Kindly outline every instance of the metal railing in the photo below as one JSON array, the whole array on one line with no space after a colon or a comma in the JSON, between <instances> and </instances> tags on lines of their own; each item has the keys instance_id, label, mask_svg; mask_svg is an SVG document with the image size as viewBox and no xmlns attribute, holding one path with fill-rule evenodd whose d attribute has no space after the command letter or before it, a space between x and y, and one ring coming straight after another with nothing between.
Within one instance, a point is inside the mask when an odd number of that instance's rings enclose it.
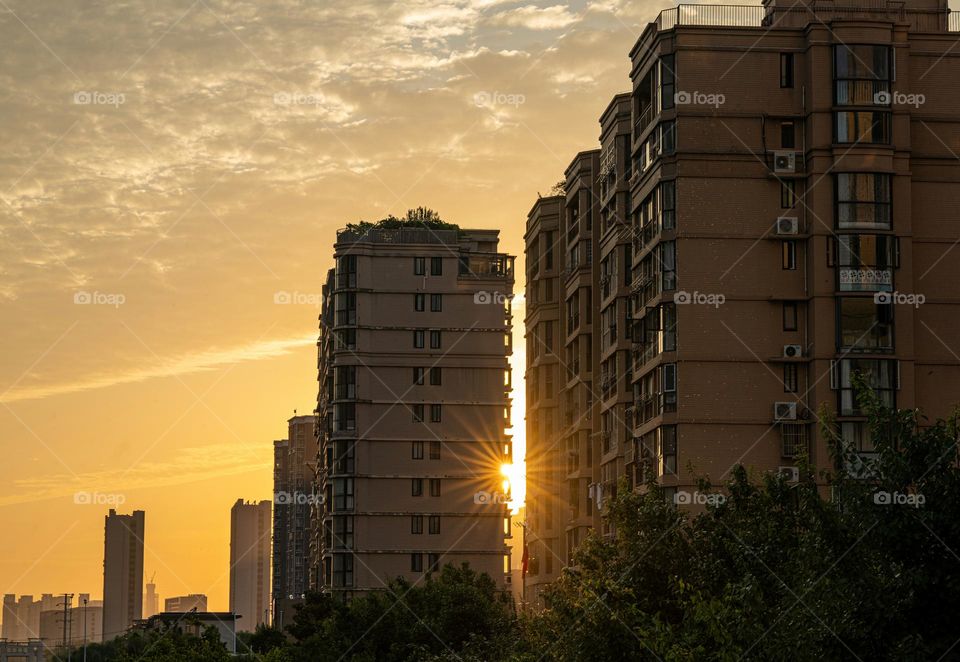
<instances>
[{"instance_id":1,"label":"metal railing","mask_svg":"<svg viewBox=\"0 0 960 662\"><path fill-rule=\"evenodd\" d=\"M681 26L768 28L777 27L790 28L803 27L811 23L827 22L835 19L888 21L908 24L911 31L928 32L960 31L960 13L929 10L908 9L902 5L889 4L883 0L876 0L857 6L840 6L832 4L784 7L765 7L758 5L729 5L681 4L676 7L662 11L653 23L659 32Z\"/></svg>"}]
</instances>

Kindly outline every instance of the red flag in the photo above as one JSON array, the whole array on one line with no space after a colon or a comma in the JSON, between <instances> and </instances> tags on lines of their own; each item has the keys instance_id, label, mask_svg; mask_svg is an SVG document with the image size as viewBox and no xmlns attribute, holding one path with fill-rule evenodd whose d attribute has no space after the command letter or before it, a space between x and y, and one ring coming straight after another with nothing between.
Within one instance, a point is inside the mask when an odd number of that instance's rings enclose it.
<instances>
[{"instance_id":1,"label":"red flag","mask_svg":"<svg viewBox=\"0 0 960 662\"><path fill-rule=\"evenodd\" d=\"M521 563L522 575L527 575L529 557L528 546L525 542L524 546Z\"/></svg>"}]
</instances>

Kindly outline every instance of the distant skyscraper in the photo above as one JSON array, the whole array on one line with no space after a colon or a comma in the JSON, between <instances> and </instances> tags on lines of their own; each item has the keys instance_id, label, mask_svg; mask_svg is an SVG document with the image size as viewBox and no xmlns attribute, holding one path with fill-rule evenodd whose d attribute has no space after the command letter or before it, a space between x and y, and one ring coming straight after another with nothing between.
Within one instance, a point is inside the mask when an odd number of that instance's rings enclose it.
<instances>
[{"instance_id":1,"label":"distant skyscraper","mask_svg":"<svg viewBox=\"0 0 960 662\"><path fill-rule=\"evenodd\" d=\"M231 510L230 577L230 611L239 615L237 622L237 631L253 631L258 624L268 622L270 603L271 515L271 501L245 502L239 498Z\"/></svg>"},{"instance_id":2,"label":"distant skyscraper","mask_svg":"<svg viewBox=\"0 0 960 662\"><path fill-rule=\"evenodd\" d=\"M148 618L158 613L159 611L159 596L156 591L156 585L151 576L151 580L146 584L146 592L144 600L143 613L143 618Z\"/></svg>"},{"instance_id":3,"label":"distant skyscraper","mask_svg":"<svg viewBox=\"0 0 960 662\"><path fill-rule=\"evenodd\" d=\"M105 518L103 640L109 640L124 633L135 621L142 618L143 584L143 564L145 511L135 511L130 515L118 515L114 509L110 509L109 513Z\"/></svg>"},{"instance_id":4,"label":"distant skyscraper","mask_svg":"<svg viewBox=\"0 0 960 662\"><path fill-rule=\"evenodd\" d=\"M293 416L288 421L288 439L274 442L274 489L275 495L273 545L273 595L275 606L278 601L299 600L309 587L310 530L312 493L314 486L317 440L315 433L315 417L311 415Z\"/></svg>"},{"instance_id":5,"label":"distant skyscraper","mask_svg":"<svg viewBox=\"0 0 960 662\"><path fill-rule=\"evenodd\" d=\"M3 598L2 627L2 633L0 637L10 640L19 640L19 628L20 624L17 620L17 603L15 594L5 594Z\"/></svg>"},{"instance_id":6,"label":"distant skyscraper","mask_svg":"<svg viewBox=\"0 0 960 662\"><path fill-rule=\"evenodd\" d=\"M166 599L164 603L164 612L184 613L195 609L198 612L207 612L208 597L203 594L190 594L183 596L177 596Z\"/></svg>"}]
</instances>

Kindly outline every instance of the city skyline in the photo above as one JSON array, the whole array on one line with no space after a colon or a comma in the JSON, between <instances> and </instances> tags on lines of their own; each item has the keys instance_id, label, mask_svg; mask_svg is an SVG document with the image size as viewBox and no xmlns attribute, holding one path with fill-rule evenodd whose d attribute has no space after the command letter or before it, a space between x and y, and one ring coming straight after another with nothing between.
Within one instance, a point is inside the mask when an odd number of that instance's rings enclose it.
<instances>
[{"instance_id":1,"label":"city skyline","mask_svg":"<svg viewBox=\"0 0 960 662\"><path fill-rule=\"evenodd\" d=\"M176 3L152 10L145 17L103 12L68 17L95 38L79 40L58 3L11 3L0 19L4 41L12 46L10 102L0 109L9 158L0 166L2 283L3 341L9 349L0 358L0 440L18 451L1 471L0 524L18 534L0 565L0 584L9 592L38 594L80 585L99 592L102 517L111 505L151 513L145 567L156 574L164 596L205 591L213 608L227 608L229 519L224 516L236 497L270 498L272 450L262 441L280 437L279 420L313 410L317 303L335 229L361 218L375 220L422 204L465 226L500 227L504 251L522 256L523 214L532 191L547 193L568 152L596 139L591 121L605 98L626 86L625 54L643 26L666 2L532 7L479 1L448 7L378 4L376 29L298 28L260 4ZM310 27L335 14L356 17L371 9L353 2L318 9L303 3L284 8ZM125 503L73 504L77 492ZM326 62L323 75L300 70L306 60ZM284 23L282 39L257 26ZM310 141L292 154L282 145L290 140ZM78 92L125 94L120 98L73 96ZM249 76L229 84L239 63ZM195 122L211 126L210 135L190 128ZM277 293L290 294L290 304L274 303ZM182 82L168 80L173 60ZM229 125L213 119L227 112L235 118ZM77 199L70 191L79 185L90 193ZM190 553L188 540L211 552ZM349 59L335 45L349 46Z\"/></svg>"}]
</instances>

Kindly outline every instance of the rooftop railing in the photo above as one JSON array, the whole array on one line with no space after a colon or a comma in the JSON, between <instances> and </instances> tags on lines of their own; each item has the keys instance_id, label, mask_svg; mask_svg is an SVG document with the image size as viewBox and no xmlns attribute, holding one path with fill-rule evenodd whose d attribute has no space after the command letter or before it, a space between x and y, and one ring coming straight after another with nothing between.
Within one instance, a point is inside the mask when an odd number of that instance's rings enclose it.
<instances>
[{"instance_id":1,"label":"rooftop railing","mask_svg":"<svg viewBox=\"0 0 960 662\"><path fill-rule=\"evenodd\" d=\"M732 5L682 4L661 12L654 23L658 31L667 30L680 26L782 28L803 27L810 23L826 22L833 19L862 20L881 20L909 24L912 31L929 32L960 31L960 12L947 12L910 9L875 0L861 5L840 6L831 4L785 7L765 7L758 5Z\"/></svg>"},{"instance_id":2,"label":"rooftop railing","mask_svg":"<svg viewBox=\"0 0 960 662\"><path fill-rule=\"evenodd\" d=\"M454 230L415 228L371 228L361 231L345 229L337 232L337 243L349 243L362 242L400 244L405 243L436 244L458 244L458 232Z\"/></svg>"}]
</instances>

